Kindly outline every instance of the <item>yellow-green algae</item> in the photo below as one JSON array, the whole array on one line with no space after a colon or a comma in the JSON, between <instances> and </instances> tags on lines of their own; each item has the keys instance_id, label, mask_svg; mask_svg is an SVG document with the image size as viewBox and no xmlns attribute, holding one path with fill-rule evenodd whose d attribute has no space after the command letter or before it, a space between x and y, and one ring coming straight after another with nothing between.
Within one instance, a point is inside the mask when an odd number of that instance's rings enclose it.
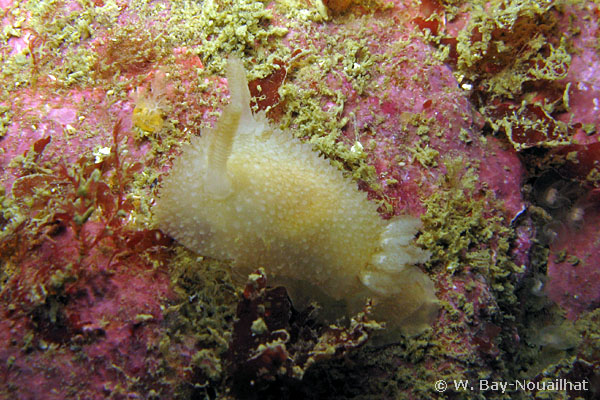
<instances>
[{"instance_id":1,"label":"yellow-green algae","mask_svg":"<svg viewBox=\"0 0 600 400\"><path fill-rule=\"evenodd\" d=\"M204 79L221 72L227 56L232 53L243 54L253 58L253 63L246 63L250 79L266 76L278 67L273 60L290 60L291 48L282 45L281 39L294 24L302 23L309 34L307 43L302 45L302 61L291 66L298 74L286 81L280 91L286 110L281 125L288 125L294 120L300 137L310 137L316 147L341 168L349 168L354 176L376 186L374 171L366 162L366 154L350 150L354 143L343 144L339 141L341 130L348 122L340 116L345 100L329 89L318 77L324 77L339 61L344 64L343 74L360 93L370 81L370 72L378 60L362 49L365 43L355 39L368 29L361 25L360 32L344 31L327 38L329 46L317 48L310 42L320 40L322 34L313 25L313 17L291 20L301 14L309 17L315 9L305 4L299 8L288 2L277 3L276 7L291 19L284 21L288 26L275 27L269 24L273 12L265 7L268 2L243 1L205 2L173 1L169 17L164 4L151 4L142 0L132 2L128 9L142 21L152 21L153 30L139 30L140 22L115 23L120 10L114 1L106 1L101 8L86 0L80 1L81 11L67 13L62 2L49 0L41 2L25 1L16 3L7 11L17 21L3 32L3 42L14 36L20 36L29 28L48 45L33 45L33 53L27 49L14 56L4 56L1 76L13 84L7 86L11 91L31 84L43 76L51 76L57 93L76 84L86 86L102 85L114 100L127 100L126 86L140 84L140 77L132 78L121 76L124 69L162 61L176 92L190 94L180 81L186 78L174 64L174 48L184 48L187 55L199 55L205 67L196 71L194 94L181 101L207 103L202 94L209 87ZM154 155L159 155L189 135L197 133L173 119L160 140L140 132L140 139L152 142ZM304 79L318 83L315 89L307 89L291 82ZM92 39L97 39L101 50L97 53L85 46ZM49 60L59 54L67 61L58 68ZM323 100L331 98L338 106L328 110L323 110ZM218 108L220 104L213 99L207 106ZM30 22L24 19L27 11L34 15ZM75 19L76 15L84 15L84 19ZM111 37L111 41L104 41L103 36ZM307 127L302 121L313 121ZM385 8L374 3L373 8ZM208 121L200 121L201 125L207 125Z\"/></svg>"},{"instance_id":2,"label":"yellow-green algae","mask_svg":"<svg viewBox=\"0 0 600 400\"><path fill-rule=\"evenodd\" d=\"M180 246L176 246L174 256L171 262L171 280L173 287L179 298L178 302L166 308L165 315L167 330L158 343L158 349L164 357L160 379L171 384L172 375L174 366L186 364L184 357L178 349L183 348L187 352L193 352L188 372L192 377L196 371L200 371L200 376L206 381L196 383L197 387L209 387L223 395L226 391L226 379L224 357L229 345L239 294L228 273L225 265L218 261L205 259L194 254ZM188 397L194 387L178 382L177 392L179 396Z\"/></svg>"},{"instance_id":3,"label":"yellow-green algae","mask_svg":"<svg viewBox=\"0 0 600 400\"><path fill-rule=\"evenodd\" d=\"M260 2L251 6L242 2L234 7L215 6L212 2L186 4L171 22L177 28L167 36L184 44L193 43L197 40L206 39L193 46L192 53L201 56L207 67L199 73L198 81L215 73L221 73L225 58L231 53L244 53L253 58L253 63L246 63L250 79L266 76L279 66L273 64L276 59L287 61L288 77L279 90L285 113L279 122L282 128L293 126L297 136L308 139L336 165L342 169L350 170L355 178L364 180L373 187L377 188L374 169L366 163L367 154L354 144L341 141L341 130L349 121L341 116L345 99L326 85L324 79L340 61L346 66L343 70L346 80L352 84L358 92L362 92L371 79L369 71L373 68L376 60L360 47L365 44L353 39L361 35L351 31L341 31L338 35L326 37L310 23L310 18L302 23L309 33L306 37L289 39L294 43L298 39L298 49L303 50L299 57L290 58L291 49L287 46L275 46L292 23L286 21L282 28L274 29L260 25L258 21L268 21L272 14ZM236 31L236 35L209 34L223 24L231 21L231 29ZM238 35L243 31L260 42L258 48L249 46L247 38ZM277 8L294 15L299 11L279 2ZM336 105L324 110L324 102L329 99ZM329 46L315 45L320 39L326 39ZM306 82L316 83L309 89ZM177 23L183 19L187 20L186 24Z\"/></svg>"},{"instance_id":4,"label":"yellow-green algae","mask_svg":"<svg viewBox=\"0 0 600 400\"><path fill-rule=\"evenodd\" d=\"M566 1L552 2L533 0L519 0L503 1L497 0L487 4L474 2L470 11L469 25L459 33L457 47L458 55L457 72L459 80L480 81L486 91L495 97L500 96L511 98L522 94L522 85L526 82L538 79L554 81L565 77L571 60L566 47L567 43L564 38L560 40L558 46L554 46L550 39L559 35L556 17L549 10L565 5ZM485 65L498 66L501 72L488 72L480 67ZM550 53L544 57L542 49L547 48ZM498 38L498 31L502 32Z\"/></svg>"},{"instance_id":5,"label":"yellow-green algae","mask_svg":"<svg viewBox=\"0 0 600 400\"><path fill-rule=\"evenodd\" d=\"M565 32L558 24L558 17L566 8L579 6L584 3L579 0L564 0L551 2L542 0L494 0L490 2L480 1L460 4L459 9L469 14L468 25L458 33L456 49L458 57L454 74L465 90L472 91L475 104L493 130L502 131L518 151L533 146L513 137L513 132L527 130L542 134L542 138L535 144L548 147L563 145L570 142L568 125L554 118L555 112L570 112L568 102L569 84L564 82L571 63L571 54L578 52L572 45L571 37L578 34L578 29L572 22ZM516 111L504 115L502 110L498 115L494 106L488 106L489 101L494 99L502 101L515 101L519 106ZM448 45L440 45L443 39L454 39L441 32L435 35L428 31L424 38L437 45L442 56L450 56ZM451 20L457 13L457 4L442 3L445 8L440 15L435 14L431 17L441 21L447 18ZM541 82L545 91L563 93L562 98L552 98L550 103L536 98ZM546 118L534 117L528 110L528 106L538 107L546 113Z\"/></svg>"},{"instance_id":6,"label":"yellow-green algae","mask_svg":"<svg viewBox=\"0 0 600 400\"><path fill-rule=\"evenodd\" d=\"M433 252L429 265L440 266L449 272L454 273L466 266L491 278L506 278L512 273L521 272L522 267L514 265L508 252L512 235L511 230L501 214L495 210L500 210L502 206L492 193L484 188L479 188L476 170L476 162L472 161L468 163L460 157L445 161L446 173L440 179L438 189L424 201L428 211L421 217L425 229L418 242ZM498 286L497 290L505 291ZM511 288L506 292L513 292Z\"/></svg>"},{"instance_id":7,"label":"yellow-green algae","mask_svg":"<svg viewBox=\"0 0 600 400\"><path fill-rule=\"evenodd\" d=\"M4 135L5 136L11 123L12 117L12 112L9 108L9 107L4 105L0 105L0 141ZM0 154L2 154L4 150L0 150ZM6 94L4 96L0 97L1 98L5 98Z\"/></svg>"},{"instance_id":8,"label":"yellow-green algae","mask_svg":"<svg viewBox=\"0 0 600 400\"><path fill-rule=\"evenodd\" d=\"M14 21L12 25L6 25L0 37L4 47L10 37L23 37L30 29L33 34L27 38L33 45L12 56L3 53L1 75L11 78L7 87L11 90L36 83L38 78L48 74L60 84L68 86L77 83L84 83L88 84L93 82L91 73L95 60L95 54L89 49L76 46L94 35L94 25L108 25L114 23L118 10L114 7L111 14L107 12L108 6L103 9L93 6L91 1L81 0L82 10L67 12L65 6L59 0L30 1L15 1L6 12ZM57 58L65 60L59 66L54 62Z\"/></svg>"}]
</instances>

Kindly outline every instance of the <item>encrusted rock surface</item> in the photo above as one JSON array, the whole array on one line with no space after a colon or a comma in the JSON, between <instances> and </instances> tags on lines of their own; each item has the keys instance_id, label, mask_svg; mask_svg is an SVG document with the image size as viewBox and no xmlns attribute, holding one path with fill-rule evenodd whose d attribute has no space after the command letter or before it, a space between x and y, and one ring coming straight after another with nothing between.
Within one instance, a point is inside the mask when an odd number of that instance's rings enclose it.
<instances>
[{"instance_id":1,"label":"encrusted rock surface","mask_svg":"<svg viewBox=\"0 0 600 400\"><path fill-rule=\"evenodd\" d=\"M588 379L589 392L550 393L551 398L598 397L598 276L599 96L598 4L588 1L441 2L367 1L157 1L113 0L38 2L0 0L0 326L0 397L48 399L83 398L386 398L507 397L499 392L463 392L452 386L443 394L435 389L436 380ZM290 337L279 353L285 370L268 369L250 377L233 364L247 357L246 367L267 353L251 353L264 342L274 342L255 318L248 333L235 314L249 299L229 278L227 265L186 251L155 228L151 210L162 178L184 142L214 123L229 97L223 68L230 53L243 59L257 109L266 109L274 124L291 130L352 179L376 203L383 218L409 213L424 222L416 243L433 254L422 269L433 279L442 310L430 330L416 337L399 336L395 344L378 348L378 333L364 343L376 323L363 315L353 328L323 326L299 310L287 309L284 288L262 288L263 293L276 293L278 301L251 305L265 315L285 308L280 317L263 317L267 327L280 326L306 338ZM516 391L511 398L533 398L540 393ZM254 333L258 342L235 348ZM338 343L320 354L319 343Z\"/></svg>"}]
</instances>

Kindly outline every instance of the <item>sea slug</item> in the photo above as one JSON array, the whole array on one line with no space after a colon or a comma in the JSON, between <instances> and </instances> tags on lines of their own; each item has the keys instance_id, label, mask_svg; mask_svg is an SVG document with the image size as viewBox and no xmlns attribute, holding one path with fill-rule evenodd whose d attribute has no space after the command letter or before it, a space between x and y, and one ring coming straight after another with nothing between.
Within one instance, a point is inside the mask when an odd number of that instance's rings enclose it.
<instances>
[{"instance_id":1,"label":"sea slug","mask_svg":"<svg viewBox=\"0 0 600 400\"><path fill-rule=\"evenodd\" d=\"M411 242L419 226L419 220L407 215L385 221L378 215L376 207L356 185L306 144L271 126L263 111L253 115L249 107L250 99L246 74L241 61L230 58L227 74L231 100L214 128L205 131L186 145L162 184L154 211L158 226L185 246L201 255L232 262L234 273L243 282L249 273L259 267L265 267L271 281L286 287L295 306L301 308L316 300L323 306L322 314L328 319L356 313L370 296L375 302L376 317L386 320L389 326L410 333L419 332L430 324L437 312L437 301L432 280L413 264L427 261L429 254Z\"/></svg>"}]
</instances>

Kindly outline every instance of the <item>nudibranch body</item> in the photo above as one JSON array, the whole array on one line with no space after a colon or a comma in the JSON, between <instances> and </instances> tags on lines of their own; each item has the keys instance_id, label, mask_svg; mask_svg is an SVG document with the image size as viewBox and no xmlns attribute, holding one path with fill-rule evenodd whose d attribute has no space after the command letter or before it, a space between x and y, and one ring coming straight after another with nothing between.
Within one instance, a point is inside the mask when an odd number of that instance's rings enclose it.
<instances>
[{"instance_id":1,"label":"nudibranch body","mask_svg":"<svg viewBox=\"0 0 600 400\"><path fill-rule=\"evenodd\" d=\"M185 246L199 254L223 260L231 260L236 275L243 279L257 267L264 267L271 281L286 286L295 306L300 308L312 301L320 302L324 307L325 314L333 318L356 313L370 296L375 302L376 317L383 317L391 326L398 326L408 332L420 331L430 323L438 309L432 281L413 264L428 260L428 253L412 244L412 240L419 226L419 219L407 216L385 221L378 215L376 207L356 185L306 144L271 126L262 112L254 115L249 108L250 97L244 68L239 60L231 59L228 66L228 80L231 102L224 110L215 127L192 139L175 162L169 175L164 179L154 211L160 228Z\"/></svg>"}]
</instances>

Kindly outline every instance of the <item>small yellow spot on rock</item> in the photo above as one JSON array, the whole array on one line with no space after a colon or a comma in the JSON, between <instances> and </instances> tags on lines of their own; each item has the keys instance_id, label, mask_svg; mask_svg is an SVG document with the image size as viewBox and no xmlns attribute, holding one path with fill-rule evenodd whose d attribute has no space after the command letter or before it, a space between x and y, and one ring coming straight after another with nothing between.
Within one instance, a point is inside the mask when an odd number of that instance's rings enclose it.
<instances>
[{"instance_id":1,"label":"small yellow spot on rock","mask_svg":"<svg viewBox=\"0 0 600 400\"><path fill-rule=\"evenodd\" d=\"M263 319L259 317L259 318L254 321L253 322L251 326L251 332L255 335L260 335L266 332L267 332L268 328L266 324Z\"/></svg>"}]
</instances>

